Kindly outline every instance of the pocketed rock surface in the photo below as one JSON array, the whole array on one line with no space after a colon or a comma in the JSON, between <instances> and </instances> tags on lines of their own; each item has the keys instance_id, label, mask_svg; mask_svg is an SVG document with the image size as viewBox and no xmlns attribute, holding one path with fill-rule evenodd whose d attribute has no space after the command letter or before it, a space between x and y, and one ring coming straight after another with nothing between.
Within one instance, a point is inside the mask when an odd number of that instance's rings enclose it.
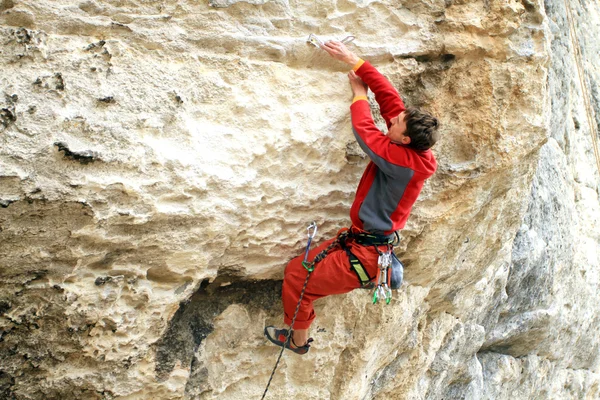
<instances>
[{"instance_id":1,"label":"pocketed rock surface","mask_svg":"<svg viewBox=\"0 0 600 400\"><path fill-rule=\"evenodd\" d=\"M600 5L594 1L486 0L349 1L205 0L0 0L0 399L260 399L279 351L262 337L264 325L281 324L280 284L287 261L304 250L308 222L317 221L319 242L350 223L348 212L367 159L352 137L348 106L352 97L346 77L347 67L305 42L311 32L326 40L355 35L351 48L378 67L400 91L407 105L426 107L440 118L442 139L433 149L440 167L424 188L395 251L405 264L405 282L389 306L371 304L369 293L362 290L317 301L313 348L305 357L285 353L266 398L327 399L594 399L600 397L600 229L598 129L600 122ZM575 59L581 59L584 76L579 76ZM591 124L586 112L586 98L591 106ZM572 15L573 36L567 15Z\"/></svg>"}]
</instances>

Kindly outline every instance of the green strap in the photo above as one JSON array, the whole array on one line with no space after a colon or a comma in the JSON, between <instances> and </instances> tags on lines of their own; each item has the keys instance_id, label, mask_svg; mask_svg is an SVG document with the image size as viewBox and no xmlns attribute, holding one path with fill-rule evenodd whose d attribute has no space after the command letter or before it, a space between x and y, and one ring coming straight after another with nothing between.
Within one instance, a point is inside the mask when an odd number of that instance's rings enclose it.
<instances>
[{"instance_id":1,"label":"green strap","mask_svg":"<svg viewBox=\"0 0 600 400\"><path fill-rule=\"evenodd\" d=\"M368 287L371 283L371 278L366 270L358 258L346 247L346 252L348 256L349 262L352 269L356 274L360 282L362 287L364 288Z\"/></svg>"},{"instance_id":2,"label":"green strap","mask_svg":"<svg viewBox=\"0 0 600 400\"><path fill-rule=\"evenodd\" d=\"M364 268L361 262L352 254L352 257L350 257L350 263L356 274L357 274L362 285L368 284L370 282L370 278L368 274Z\"/></svg>"}]
</instances>

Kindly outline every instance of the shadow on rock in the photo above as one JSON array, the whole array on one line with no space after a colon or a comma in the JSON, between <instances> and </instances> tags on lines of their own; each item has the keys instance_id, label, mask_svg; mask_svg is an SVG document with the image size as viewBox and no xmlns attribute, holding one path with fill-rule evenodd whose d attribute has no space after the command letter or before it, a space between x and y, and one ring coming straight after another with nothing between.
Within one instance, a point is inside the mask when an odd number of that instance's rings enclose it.
<instances>
[{"instance_id":1,"label":"shadow on rock","mask_svg":"<svg viewBox=\"0 0 600 400\"><path fill-rule=\"evenodd\" d=\"M281 281L268 280L254 281L239 281L223 286L218 283L223 279L217 279L212 285L206 280L202 283L198 291L186 302L181 303L179 309L171 320L166 333L157 344L157 359L155 372L158 380L162 381L166 380L178 361L183 365L190 365L194 354L202 342L214 330L213 321L219 315L229 306L233 304L242 304L251 311L264 310L274 313L276 309L281 310Z\"/></svg>"}]
</instances>

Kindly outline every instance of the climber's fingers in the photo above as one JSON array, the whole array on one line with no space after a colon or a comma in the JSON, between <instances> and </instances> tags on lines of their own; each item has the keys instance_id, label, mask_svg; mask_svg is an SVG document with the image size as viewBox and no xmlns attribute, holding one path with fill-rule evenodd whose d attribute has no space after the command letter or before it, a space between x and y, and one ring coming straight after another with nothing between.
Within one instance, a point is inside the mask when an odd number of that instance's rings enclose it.
<instances>
[{"instance_id":1,"label":"climber's fingers","mask_svg":"<svg viewBox=\"0 0 600 400\"><path fill-rule=\"evenodd\" d=\"M345 61L349 56L351 54L344 44L342 42L330 40L324 43L321 47L324 50L334 58L341 61Z\"/></svg>"},{"instance_id":2,"label":"climber's fingers","mask_svg":"<svg viewBox=\"0 0 600 400\"><path fill-rule=\"evenodd\" d=\"M322 48L325 50L329 52L333 51L337 53L341 53L345 47L346 46L342 43L337 41L328 41L323 44Z\"/></svg>"},{"instance_id":3,"label":"climber's fingers","mask_svg":"<svg viewBox=\"0 0 600 400\"><path fill-rule=\"evenodd\" d=\"M332 41L328 41L321 46L321 48L329 53L329 54L333 55L337 50L337 46L335 46L330 42Z\"/></svg>"}]
</instances>

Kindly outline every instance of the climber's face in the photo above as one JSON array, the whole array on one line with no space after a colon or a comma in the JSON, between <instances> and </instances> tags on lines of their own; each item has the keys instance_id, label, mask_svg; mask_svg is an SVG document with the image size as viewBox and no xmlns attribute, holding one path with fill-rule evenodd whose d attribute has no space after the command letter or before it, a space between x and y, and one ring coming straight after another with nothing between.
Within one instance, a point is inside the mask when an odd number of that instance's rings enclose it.
<instances>
[{"instance_id":1,"label":"climber's face","mask_svg":"<svg viewBox=\"0 0 600 400\"><path fill-rule=\"evenodd\" d=\"M411 138L405 135L406 131L405 112L403 112L395 117L390 119L391 125L388 131L387 136L395 143L407 145L411 143Z\"/></svg>"}]
</instances>

